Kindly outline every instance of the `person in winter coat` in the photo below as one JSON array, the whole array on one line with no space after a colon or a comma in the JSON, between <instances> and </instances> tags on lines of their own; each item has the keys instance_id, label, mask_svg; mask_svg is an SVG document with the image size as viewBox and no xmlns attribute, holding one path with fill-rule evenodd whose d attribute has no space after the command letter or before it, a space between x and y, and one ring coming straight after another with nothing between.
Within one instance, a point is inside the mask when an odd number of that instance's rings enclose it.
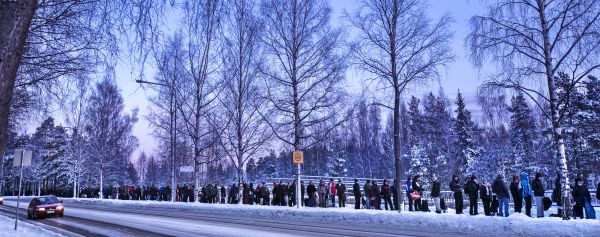
<instances>
[{"instance_id":1,"label":"person in winter coat","mask_svg":"<svg viewBox=\"0 0 600 237\"><path fill-rule=\"evenodd\" d=\"M422 197L424 193L424 189L422 187L421 180L421 176L419 175L415 175L417 176L414 176L411 184L412 186L413 192L416 191L418 191ZM414 207L415 211L421 211L421 204L422 206L421 198L417 198L419 199L414 200Z\"/></svg>"},{"instance_id":2,"label":"person in winter coat","mask_svg":"<svg viewBox=\"0 0 600 237\"><path fill-rule=\"evenodd\" d=\"M459 175L453 175L452 180L450 183L450 189L454 194L456 213L457 214L463 214L463 194L462 196L463 189L459 182L460 180L458 176Z\"/></svg>"},{"instance_id":3,"label":"person in winter coat","mask_svg":"<svg viewBox=\"0 0 600 237\"><path fill-rule=\"evenodd\" d=\"M522 190L523 197L525 201L525 211L526 215L531 217L532 201L533 192L531 186L527 173L522 173L521 176L521 183L520 183Z\"/></svg>"},{"instance_id":4,"label":"person in winter coat","mask_svg":"<svg viewBox=\"0 0 600 237\"><path fill-rule=\"evenodd\" d=\"M307 187L306 191L308 195L308 202L307 206L311 207L315 207L316 203L316 191L317 191L315 186L312 181L309 181L309 183Z\"/></svg>"},{"instance_id":5,"label":"person in winter coat","mask_svg":"<svg viewBox=\"0 0 600 237\"><path fill-rule=\"evenodd\" d=\"M363 188L364 189L365 197L365 205L367 209L371 209L370 201L372 189L371 181L369 180L367 180L366 183Z\"/></svg>"},{"instance_id":6,"label":"person in winter coat","mask_svg":"<svg viewBox=\"0 0 600 237\"><path fill-rule=\"evenodd\" d=\"M354 182L353 187L353 191L355 203L355 209L360 209L361 195L360 187L359 183L357 179L355 179Z\"/></svg>"},{"instance_id":7,"label":"person in winter coat","mask_svg":"<svg viewBox=\"0 0 600 237\"><path fill-rule=\"evenodd\" d=\"M328 186L329 193L328 194L331 200L331 207L335 207L335 198L337 194L337 190L336 185L333 179L330 179Z\"/></svg>"},{"instance_id":8,"label":"person in winter coat","mask_svg":"<svg viewBox=\"0 0 600 237\"><path fill-rule=\"evenodd\" d=\"M262 189L262 201L263 201L262 205L267 205L267 207L270 203L270 191L268 187L267 187L265 182L263 182Z\"/></svg>"},{"instance_id":9,"label":"person in winter coat","mask_svg":"<svg viewBox=\"0 0 600 237\"><path fill-rule=\"evenodd\" d=\"M414 192L413 191L412 186L412 178L409 176L405 184L405 188L406 196L408 200L409 207L409 211L414 211L413 206L413 202L414 202L410 197L410 193Z\"/></svg>"},{"instance_id":10,"label":"person in winter coat","mask_svg":"<svg viewBox=\"0 0 600 237\"><path fill-rule=\"evenodd\" d=\"M596 191L597 193L596 192L596 197L599 201L600 199L600 182L599 184L598 182Z\"/></svg>"},{"instance_id":11,"label":"person in winter coat","mask_svg":"<svg viewBox=\"0 0 600 237\"><path fill-rule=\"evenodd\" d=\"M390 188L387 180L384 180L381 191L381 195L383 196L385 210L389 210L394 210L394 208L391 201L391 197ZM389 205L389 209L388 209L388 205Z\"/></svg>"},{"instance_id":12,"label":"person in winter coat","mask_svg":"<svg viewBox=\"0 0 600 237\"><path fill-rule=\"evenodd\" d=\"M254 194L255 190L253 186L253 183L250 183L249 186L248 191L249 189L249 203L250 205L254 205L255 201L254 200Z\"/></svg>"},{"instance_id":13,"label":"person in winter coat","mask_svg":"<svg viewBox=\"0 0 600 237\"><path fill-rule=\"evenodd\" d=\"M319 199L319 207L326 207L326 202L327 188L323 180L320 181L320 182L317 190Z\"/></svg>"},{"instance_id":14,"label":"person in winter coat","mask_svg":"<svg viewBox=\"0 0 600 237\"><path fill-rule=\"evenodd\" d=\"M305 198L304 200L305 194L305 188L304 181L301 181L301 188L300 186L301 192L301 201L300 199L302 206L306 205L305 202Z\"/></svg>"},{"instance_id":15,"label":"person in winter coat","mask_svg":"<svg viewBox=\"0 0 600 237\"><path fill-rule=\"evenodd\" d=\"M555 186L552 193L551 198L552 201L556 203L557 207L557 214L554 216L561 217L563 216L564 208L562 203L561 178L560 173L558 173L555 182Z\"/></svg>"},{"instance_id":16,"label":"person in winter coat","mask_svg":"<svg viewBox=\"0 0 600 237\"><path fill-rule=\"evenodd\" d=\"M492 194L489 182L486 180L484 180L483 185L480 186L480 197L482 200L484 209L484 213L486 216L490 216L491 214L491 208Z\"/></svg>"},{"instance_id":17,"label":"person in winter coat","mask_svg":"<svg viewBox=\"0 0 600 237\"><path fill-rule=\"evenodd\" d=\"M381 190L376 181L374 179L373 181L372 187L372 191L371 196L372 194L371 201L372 201L371 206L378 210L381 210L380 201L381 197L380 199Z\"/></svg>"},{"instance_id":18,"label":"person in winter coat","mask_svg":"<svg viewBox=\"0 0 600 237\"><path fill-rule=\"evenodd\" d=\"M336 187L338 198L339 206L340 208L344 208L345 207L346 199L346 188L344 184L340 178Z\"/></svg>"},{"instance_id":19,"label":"person in winter coat","mask_svg":"<svg viewBox=\"0 0 600 237\"><path fill-rule=\"evenodd\" d=\"M574 215L574 219L577 219L577 217L584 218L584 211L585 203L591 201L591 196L589 190L583 184L583 180L580 178L576 178L575 181L575 186L573 189L572 193L573 199L575 202L575 204L573 208Z\"/></svg>"},{"instance_id":20,"label":"person in winter coat","mask_svg":"<svg viewBox=\"0 0 600 237\"><path fill-rule=\"evenodd\" d=\"M520 184L519 177L516 175L514 175L512 181L510 185L510 192L512 196L514 204L514 212L517 213L521 213L522 209L523 201L523 191Z\"/></svg>"},{"instance_id":21,"label":"person in winter coat","mask_svg":"<svg viewBox=\"0 0 600 237\"><path fill-rule=\"evenodd\" d=\"M492 185L492 191L497 194L495 195L497 196L499 205L498 206L498 216L502 216L507 217L509 216L508 208L509 192L505 182L504 181L503 175L499 174Z\"/></svg>"},{"instance_id":22,"label":"person in winter coat","mask_svg":"<svg viewBox=\"0 0 600 237\"><path fill-rule=\"evenodd\" d=\"M432 189L430 195L433 199L436 210L435 212L439 214L441 214L440 198L441 188L441 183L438 179L437 175L433 175L432 180L433 178Z\"/></svg>"},{"instance_id":23,"label":"person in winter coat","mask_svg":"<svg viewBox=\"0 0 600 237\"><path fill-rule=\"evenodd\" d=\"M469 214L472 215L478 215L478 204L477 202L479 190L479 185L477 180L475 176L472 176L465 186L465 192L469 197L470 205L469 210Z\"/></svg>"},{"instance_id":24,"label":"person in winter coat","mask_svg":"<svg viewBox=\"0 0 600 237\"><path fill-rule=\"evenodd\" d=\"M399 196L397 188L396 190L396 185L397 181L395 179L394 182L392 184L390 189L392 194L392 202L394 206L394 210L399 210Z\"/></svg>"},{"instance_id":25,"label":"person in winter coat","mask_svg":"<svg viewBox=\"0 0 600 237\"><path fill-rule=\"evenodd\" d=\"M245 204L249 204L249 192L250 194L249 190L248 185L247 183L243 183L242 196L242 203Z\"/></svg>"},{"instance_id":26,"label":"person in winter coat","mask_svg":"<svg viewBox=\"0 0 600 237\"><path fill-rule=\"evenodd\" d=\"M536 205L537 214L537 218L541 218L544 217L544 207L543 203L544 193L545 192L542 181L542 174L538 172L539 173L536 173L535 179L532 184L532 187L535 201Z\"/></svg>"},{"instance_id":27,"label":"person in winter coat","mask_svg":"<svg viewBox=\"0 0 600 237\"><path fill-rule=\"evenodd\" d=\"M296 199L296 181L294 180L291 184L288 189L289 197L289 206L291 207L296 205L297 204Z\"/></svg>"}]
</instances>

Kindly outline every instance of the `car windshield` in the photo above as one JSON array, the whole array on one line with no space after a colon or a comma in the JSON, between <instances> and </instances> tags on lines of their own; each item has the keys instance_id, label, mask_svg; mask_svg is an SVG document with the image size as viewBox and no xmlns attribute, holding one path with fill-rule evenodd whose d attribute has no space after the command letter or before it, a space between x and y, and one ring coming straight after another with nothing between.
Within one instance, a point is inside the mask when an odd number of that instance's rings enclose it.
<instances>
[{"instance_id":1,"label":"car windshield","mask_svg":"<svg viewBox=\"0 0 600 237\"><path fill-rule=\"evenodd\" d=\"M41 197L39 198L38 199L38 205L52 204L59 203L58 199L55 197Z\"/></svg>"}]
</instances>

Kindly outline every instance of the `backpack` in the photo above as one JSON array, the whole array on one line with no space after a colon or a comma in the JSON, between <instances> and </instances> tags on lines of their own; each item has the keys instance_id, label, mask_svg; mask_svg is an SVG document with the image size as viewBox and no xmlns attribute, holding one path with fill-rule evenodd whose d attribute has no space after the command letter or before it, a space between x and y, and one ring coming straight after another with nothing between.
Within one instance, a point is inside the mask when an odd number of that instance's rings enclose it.
<instances>
[{"instance_id":1,"label":"backpack","mask_svg":"<svg viewBox=\"0 0 600 237\"><path fill-rule=\"evenodd\" d=\"M521 184L520 182L522 189L523 197L533 196L532 195L532 189L530 185L530 183L528 177L526 173L522 173L524 174L521 174Z\"/></svg>"}]
</instances>

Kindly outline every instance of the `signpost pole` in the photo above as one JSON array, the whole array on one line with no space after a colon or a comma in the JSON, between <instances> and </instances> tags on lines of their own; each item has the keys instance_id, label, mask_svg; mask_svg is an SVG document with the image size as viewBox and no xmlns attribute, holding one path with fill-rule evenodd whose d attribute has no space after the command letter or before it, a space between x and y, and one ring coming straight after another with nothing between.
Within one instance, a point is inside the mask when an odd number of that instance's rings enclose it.
<instances>
[{"instance_id":1,"label":"signpost pole","mask_svg":"<svg viewBox=\"0 0 600 237\"><path fill-rule=\"evenodd\" d=\"M303 200L302 199L303 197L301 195L301 183L300 185L301 179L300 181L301 167L300 169L301 164L299 162L297 165L297 172L296 189L296 201L297 209L301 209L300 208Z\"/></svg>"},{"instance_id":2,"label":"signpost pole","mask_svg":"<svg viewBox=\"0 0 600 237\"><path fill-rule=\"evenodd\" d=\"M21 190L23 171L23 161L25 157L24 156L24 149L22 149L21 152L21 156L20 163L19 167L20 167L19 186L17 202L17 207L15 213L15 223L14 230L17 230L18 216L19 207L20 201Z\"/></svg>"},{"instance_id":3,"label":"signpost pole","mask_svg":"<svg viewBox=\"0 0 600 237\"><path fill-rule=\"evenodd\" d=\"M303 200L300 200L303 198L301 194L301 181L300 177L301 173L301 165L303 162L303 152L298 150L292 152L292 162L297 165L296 184L296 204L298 209L300 209Z\"/></svg>"}]
</instances>

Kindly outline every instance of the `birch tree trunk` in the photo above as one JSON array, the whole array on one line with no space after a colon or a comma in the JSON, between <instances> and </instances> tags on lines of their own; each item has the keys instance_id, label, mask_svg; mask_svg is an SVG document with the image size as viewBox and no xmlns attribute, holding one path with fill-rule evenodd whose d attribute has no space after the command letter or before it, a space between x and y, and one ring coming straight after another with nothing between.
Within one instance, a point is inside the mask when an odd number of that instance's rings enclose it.
<instances>
[{"instance_id":1,"label":"birch tree trunk","mask_svg":"<svg viewBox=\"0 0 600 237\"><path fill-rule=\"evenodd\" d=\"M8 131L10 111L15 83L18 69L21 63L22 57L27 36L32 19L34 15L37 1L33 0L21 0L17 1L1 1L0 4L0 153L3 154L8 141L7 132ZM4 155L0 159L0 163L4 163Z\"/></svg>"}]
</instances>

